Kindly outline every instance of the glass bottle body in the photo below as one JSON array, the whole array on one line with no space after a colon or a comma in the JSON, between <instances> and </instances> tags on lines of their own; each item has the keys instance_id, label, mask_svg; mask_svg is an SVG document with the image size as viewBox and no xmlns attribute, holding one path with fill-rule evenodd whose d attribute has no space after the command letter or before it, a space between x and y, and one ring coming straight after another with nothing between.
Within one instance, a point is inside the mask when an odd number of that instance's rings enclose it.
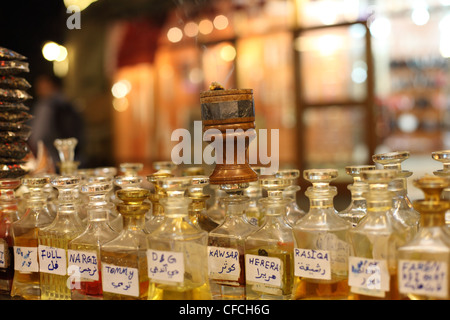
<instances>
[{"instance_id":1,"label":"glass bottle body","mask_svg":"<svg viewBox=\"0 0 450 320\"><path fill-rule=\"evenodd\" d=\"M20 184L20 179L0 179L0 258L0 293L10 295L14 274L14 256L13 251L14 241L11 228L12 228L12 223L19 219L18 206L18 201L15 195L14 191Z\"/></svg>"},{"instance_id":2,"label":"glass bottle body","mask_svg":"<svg viewBox=\"0 0 450 320\"><path fill-rule=\"evenodd\" d=\"M294 226L299 219L306 215L306 213L298 206L297 199L296 195L300 188L299 186L292 186L284 190L283 194L284 198L288 200L286 217L288 222L292 226Z\"/></svg>"},{"instance_id":3,"label":"glass bottle body","mask_svg":"<svg viewBox=\"0 0 450 320\"><path fill-rule=\"evenodd\" d=\"M118 236L102 245L100 249L103 296L104 300L147 300L149 283L146 251L147 247L146 238L148 234L145 230L145 216L150 208L148 204L141 203L148 194L148 190L138 189L136 191L141 193L143 197L139 203L133 203L119 204L118 209L123 218L123 229ZM123 192L130 192L124 189Z\"/></svg>"},{"instance_id":4,"label":"glass bottle body","mask_svg":"<svg viewBox=\"0 0 450 320\"><path fill-rule=\"evenodd\" d=\"M38 250L40 278L41 300L71 300L70 284L68 286L67 263L67 255L68 243L77 236L83 232L85 227L80 218L78 211L80 207L77 198L79 181L79 177L63 176L52 179L52 185L58 189L58 204L57 215L51 224L38 230L38 241L39 245Z\"/></svg>"},{"instance_id":5,"label":"glass bottle body","mask_svg":"<svg viewBox=\"0 0 450 320\"><path fill-rule=\"evenodd\" d=\"M165 214L165 218L162 225L148 236L148 256L150 284L149 289L149 300L211 300L210 284L209 286L207 255L208 233L193 225L189 217L188 210L189 200L180 198L162 200ZM168 260L169 268L164 268L163 264Z\"/></svg>"},{"instance_id":6,"label":"glass bottle body","mask_svg":"<svg viewBox=\"0 0 450 320\"><path fill-rule=\"evenodd\" d=\"M104 182L83 185L81 191L87 196L89 200L86 207L88 214L88 225L85 231L69 243L68 252L68 268L72 273L73 282L71 296L73 300L99 300L103 299L102 283L101 279L100 248L103 244L117 237L118 233L110 226L108 217L110 212L110 204L108 200L109 192L112 188L112 183Z\"/></svg>"},{"instance_id":7,"label":"glass bottle body","mask_svg":"<svg viewBox=\"0 0 450 320\"><path fill-rule=\"evenodd\" d=\"M208 255L209 275L212 297L215 300L246 300L245 263L244 259L245 251L245 240L248 235L256 231L258 227L250 223L245 219L244 214L245 207L248 202L248 198L239 196L231 196L223 200L226 208L226 217L224 222L216 228L209 232L208 241Z\"/></svg>"},{"instance_id":8,"label":"glass bottle body","mask_svg":"<svg viewBox=\"0 0 450 320\"><path fill-rule=\"evenodd\" d=\"M47 194L42 191L46 183L44 179L39 187L29 193L22 195L25 202L25 212L21 219L13 223L12 228L14 239L15 269L11 295L14 298L20 298L28 300L39 300L41 295L40 288L40 278L38 262L38 230L51 224L54 218L50 213L47 204ZM24 184L33 183L32 179L22 180ZM39 184L38 179L33 180Z\"/></svg>"},{"instance_id":9,"label":"glass bottle body","mask_svg":"<svg viewBox=\"0 0 450 320\"><path fill-rule=\"evenodd\" d=\"M248 300L266 299L287 300L291 298L294 277L293 264L293 258L294 240L291 226L286 219L286 211L287 201L281 198L275 199L269 198L265 198L260 200L264 213L265 218L262 226L246 238L245 245L246 279L246 295Z\"/></svg>"},{"instance_id":10,"label":"glass bottle body","mask_svg":"<svg viewBox=\"0 0 450 320\"><path fill-rule=\"evenodd\" d=\"M221 190L217 185L212 185L211 187L214 191L214 201L212 205L208 208L206 213L212 220L218 224L220 224L224 221L225 217L226 217L224 203L223 205L222 199L226 196L225 191Z\"/></svg>"}]
</instances>

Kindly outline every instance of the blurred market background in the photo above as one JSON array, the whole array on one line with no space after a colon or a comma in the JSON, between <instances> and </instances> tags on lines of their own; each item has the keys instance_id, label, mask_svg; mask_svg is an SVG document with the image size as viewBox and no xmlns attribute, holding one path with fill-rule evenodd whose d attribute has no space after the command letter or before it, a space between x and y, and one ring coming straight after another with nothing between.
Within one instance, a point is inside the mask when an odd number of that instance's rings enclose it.
<instances>
[{"instance_id":1,"label":"blurred market background","mask_svg":"<svg viewBox=\"0 0 450 320\"><path fill-rule=\"evenodd\" d=\"M52 74L61 80L65 94L82 114L85 121L85 138L79 148L85 168L114 165L125 162L140 162L144 164L144 172L151 172L153 161L170 159L172 147L178 142L171 142L171 133L178 128L193 130L193 122L201 119L198 93L208 89L210 82L217 81L227 88L250 88L254 90L257 129L279 129L279 154L281 166L301 169L330 167L341 170L338 186L341 195L348 197L346 186L350 181L344 170L347 165L372 164L371 156L376 153L400 150L410 151L411 156L402 167L415 173L411 178L442 168L442 164L431 159L431 152L450 148L450 69L450 0L166 0L49 0L43 1L15 0L2 2L0 9L0 45L27 56L31 71L27 78L35 90L34 84L41 74ZM302 194L309 184L301 178ZM415 198L417 190L409 188L411 198Z\"/></svg>"}]
</instances>

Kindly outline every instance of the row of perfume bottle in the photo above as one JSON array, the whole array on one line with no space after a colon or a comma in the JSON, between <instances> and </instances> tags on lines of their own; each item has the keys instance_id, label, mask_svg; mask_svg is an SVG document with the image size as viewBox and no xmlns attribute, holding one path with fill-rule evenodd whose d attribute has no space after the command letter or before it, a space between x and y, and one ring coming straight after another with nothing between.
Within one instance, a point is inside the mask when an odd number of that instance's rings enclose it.
<instances>
[{"instance_id":1,"label":"row of perfume bottle","mask_svg":"<svg viewBox=\"0 0 450 320\"><path fill-rule=\"evenodd\" d=\"M30 189L26 197L26 211L17 221L3 225L11 230L2 248L2 271L8 270L7 265L14 266L11 295L27 299L330 299L376 298L395 299L402 297L415 298L448 298L448 243L443 215L448 202L440 200L439 193L447 186L445 178L427 177L416 183L426 193L426 201L417 205L421 214L409 208L404 181L409 173L399 169L399 163L405 159L406 152L379 156L379 163L384 162L388 169L376 170L370 166L349 167L347 171L356 177L350 188L361 186L366 212L356 219L357 214L339 213L332 207L336 189L329 183L337 177L337 169L304 170L303 177L313 184L305 193L310 199L310 209L294 222L288 220L292 204L293 181L300 176L298 170L284 170L272 177L260 177L258 184L268 195L258 200L257 211L261 212L258 224L248 218L255 209L250 198L240 193L228 194L221 199L225 209L225 218L218 223L206 214L206 198L203 189L209 182L206 176L175 177L169 172L160 171L146 178L154 185L152 191L139 187L142 179L135 175L117 176L114 182L123 189L111 195L111 178L97 178L80 186L79 177L64 176L53 179L51 184L59 191L55 218L48 210L49 198L42 192L49 181L39 177L24 178L21 183ZM3 218L17 209L17 202L11 189L17 188L17 181L2 181L1 201ZM112 221L122 221L120 226L112 227ZM344 220L353 217L353 223ZM423 238L427 241L423 249Z\"/></svg>"}]
</instances>

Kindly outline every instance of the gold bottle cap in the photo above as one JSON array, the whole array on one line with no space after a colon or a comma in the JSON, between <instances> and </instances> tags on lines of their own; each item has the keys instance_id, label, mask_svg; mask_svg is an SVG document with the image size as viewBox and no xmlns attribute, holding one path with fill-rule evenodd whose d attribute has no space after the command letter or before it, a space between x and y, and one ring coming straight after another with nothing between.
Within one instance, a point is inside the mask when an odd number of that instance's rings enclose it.
<instances>
[{"instance_id":1,"label":"gold bottle cap","mask_svg":"<svg viewBox=\"0 0 450 320\"><path fill-rule=\"evenodd\" d=\"M126 189L121 189L116 191L116 194L118 198L124 202L124 204L142 204L148 197L150 193L150 191L146 189L140 188L124 188Z\"/></svg>"}]
</instances>

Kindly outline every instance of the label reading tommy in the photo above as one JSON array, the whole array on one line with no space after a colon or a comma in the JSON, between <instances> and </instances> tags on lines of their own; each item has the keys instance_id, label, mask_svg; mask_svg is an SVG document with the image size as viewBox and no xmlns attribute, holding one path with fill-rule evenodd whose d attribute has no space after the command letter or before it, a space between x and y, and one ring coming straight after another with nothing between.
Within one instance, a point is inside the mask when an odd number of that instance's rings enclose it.
<instances>
[{"instance_id":1,"label":"label reading tommy","mask_svg":"<svg viewBox=\"0 0 450 320\"><path fill-rule=\"evenodd\" d=\"M294 248L294 272L295 276L307 278L329 280L331 279L331 272L330 253L325 250L316 250L308 249Z\"/></svg>"},{"instance_id":2,"label":"label reading tommy","mask_svg":"<svg viewBox=\"0 0 450 320\"><path fill-rule=\"evenodd\" d=\"M129 267L118 266L110 264L102 263L102 285L103 291L117 294L126 295L137 297L139 296L139 278L138 269Z\"/></svg>"},{"instance_id":3,"label":"label reading tommy","mask_svg":"<svg viewBox=\"0 0 450 320\"><path fill-rule=\"evenodd\" d=\"M281 287L282 283L281 281L282 279L283 267L282 262L279 258L262 256L255 255L249 254L245 254L246 281L256 283L261 283L273 286Z\"/></svg>"}]
</instances>

